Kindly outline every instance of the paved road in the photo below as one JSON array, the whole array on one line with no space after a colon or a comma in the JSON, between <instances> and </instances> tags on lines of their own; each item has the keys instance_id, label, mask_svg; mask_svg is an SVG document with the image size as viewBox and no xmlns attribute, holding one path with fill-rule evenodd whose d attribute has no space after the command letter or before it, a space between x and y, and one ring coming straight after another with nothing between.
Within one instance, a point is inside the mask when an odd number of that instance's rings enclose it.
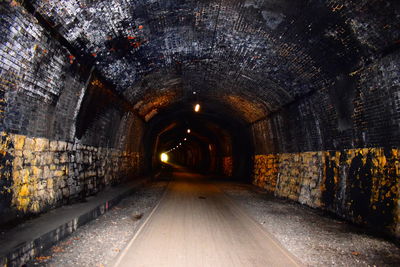
<instances>
[{"instance_id":1,"label":"paved road","mask_svg":"<svg viewBox=\"0 0 400 267\"><path fill-rule=\"evenodd\" d=\"M174 173L174 179L169 185L166 193L158 205L126 248L121 254L115 266L175 266L213 266L299 266L298 261L287 251L276 242L274 238L257 224L232 202L211 182L205 177L188 172L178 171Z\"/></svg>"}]
</instances>

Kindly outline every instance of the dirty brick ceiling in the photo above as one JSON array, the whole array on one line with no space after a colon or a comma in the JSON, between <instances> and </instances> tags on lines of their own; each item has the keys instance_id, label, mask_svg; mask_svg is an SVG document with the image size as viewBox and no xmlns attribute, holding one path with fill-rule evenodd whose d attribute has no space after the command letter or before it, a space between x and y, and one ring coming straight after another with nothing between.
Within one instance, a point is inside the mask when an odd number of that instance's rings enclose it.
<instances>
[{"instance_id":1,"label":"dirty brick ceiling","mask_svg":"<svg viewBox=\"0 0 400 267\"><path fill-rule=\"evenodd\" d=\"M191 95L194 90L203 98L219 97L223 101L242 110L249 121L253 121L315 91L346 84L346 80L378 58L400 47L400 2L396 0L391 1L371 0L308 0L205 0L201 1L167 0L163 1L151 0L64 0L30 1L38 13L75 48L77 55L71 55L71 63L77 57L93 65L133 104L146 107L146 103L138 102L156 90L160 92L171 90L175 93L162 93L162 101L176 101L180 97Z\"/></svg>"}]
</instances>

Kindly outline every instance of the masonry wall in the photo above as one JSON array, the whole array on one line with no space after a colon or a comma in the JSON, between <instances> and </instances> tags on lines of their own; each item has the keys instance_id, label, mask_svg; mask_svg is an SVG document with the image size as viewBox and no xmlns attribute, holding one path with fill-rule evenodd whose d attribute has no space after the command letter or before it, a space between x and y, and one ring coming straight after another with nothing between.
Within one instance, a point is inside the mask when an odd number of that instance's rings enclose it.
<instances>
[{"instance_id":1,"label":"masonry wall","mask_svg":"<svg viewBox=\"0 0 400 267\"><path fill-rule=\"evenodd\" d=\"M37 20L21 8L17 6L12 8L7 5L1 4L0 9L1 18L0 23L1 34L0 45L0 74L1 122L0 126L2 131L63 140L74 140L74 120L85 90L86 84L89 77L89 71L82 69L82 65L78 63L74 55L53 38L44 28L39 25Z\"/></svg>"},{"instance_id":2,"label":"masonry wall","mask_svg":"<svg viewBox=\"0 0 400 267\"><path fill-rule=\"evenodd\" d=\"M355 149L339 151L327 151L260 155L256 156L254 172L254 184L267 190L277 196L287 198L315 208L322 208L357 223L364 224L383 229L400 237L400 205L399 196L400 158L398 149L386 150L382 148L371 148L369 149Z\"/></svg>"},{"instance_id":3,"label":"masonry wall","mask_svg":"<svg viewBox=\"0 0 400 267\"><path fill-rule=\"evenodd\" d=\"M20 135L8 134L2 133L1 151L3 163L8 167L1 169L0 192L0 201L1 205L0 224L27 216L40 213L61 205L82 201L87 197L96 193L109 186L121 183L137 175L140 169L140 157L138 152L126 152L116 149L88 146L77 143L51 140L44 138L37 138Z\"/></svg>"},{"instance_id":4,"label":"masonry wall","mask_svg":"<svg viewBox=\"0 0 400 267\"><path fill-rule=\"evenodd\" d=\"M130 111L111 85L95 72L89 60L82 59L54 36L35 18L19 5L12 6L0 4L0 129L1 133L0 154L0 225L37 214L62 205L80 201L110 186L132 179L141 173L142 169L141 157L143 149L141 141L144 126L140 118Z\"/></svg>"},{"instance_id":5,"label":"masonry wall","mask_svg":"<svg viewBox=\"0 0 400 267\"><path fill-rule=\"evenodd\" d=\"M355 81L346 85L353 94L341 96L335 84L330 88L324 88L307 98L301 99L292 105L252 125L256 154L254 158L254 184L267 190L277 196L287 198L315 208L327 210L351 221L385 231L400 238L400 160L399 156L400 134L400 113L399 98L400 90L399 53L393 53L355 72L347 74Z\"/></svg>"}]
</instances>

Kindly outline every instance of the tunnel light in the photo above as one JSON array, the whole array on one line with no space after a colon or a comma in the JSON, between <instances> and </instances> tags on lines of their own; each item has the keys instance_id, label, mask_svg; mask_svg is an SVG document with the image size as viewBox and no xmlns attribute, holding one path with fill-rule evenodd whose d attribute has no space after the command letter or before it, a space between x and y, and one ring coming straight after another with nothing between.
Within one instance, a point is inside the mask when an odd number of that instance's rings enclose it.
<instances>
[{"instance_id":1,"label":"tunnel light","mask_svg":"<svg viewBox=\"0 0 400 267\"><path fill-rule=\"evenodd\" d=\"M168 153L161 153L161 156L160 157L162 162L167 162L169 158L167 154Z\"/></svg>"},{"instance_id":2,"label":"tunnel light","mask_svg":"<svg viewBox=\"0 0 400 267\"><path fill-rule=\"evenodd\" d=\"M182 144L183 143L179 143L180 147Z\"/></svg>"},{"instance_id":3,"label":"tunnel light","mask_svg":"<svg viewBox=\"0 0 400 267\"><path fill-rule=\"evenodd\" d=\"M187 129L187 133L191 133L191 129Z\"/></svg>"},{"instance_id":4,"label":"tunnel light","mask_svg":"<svg viewBox=\"0 0 400 267\"><path fill-rule=\"evenodd\" d=\"M187 138L184 138L184 141L187 141Z\"/></svg>"},{"instance_id":5,"label":"tunnel light","mask_svg":"<svg viewBox=\"0 0 400 267\"><path fill-rule=\"evenodd\" d=\"M200 104L196 104L194 110L196 111L194 112L199 112L200 110Z\"/></svg>"}]
</instances>

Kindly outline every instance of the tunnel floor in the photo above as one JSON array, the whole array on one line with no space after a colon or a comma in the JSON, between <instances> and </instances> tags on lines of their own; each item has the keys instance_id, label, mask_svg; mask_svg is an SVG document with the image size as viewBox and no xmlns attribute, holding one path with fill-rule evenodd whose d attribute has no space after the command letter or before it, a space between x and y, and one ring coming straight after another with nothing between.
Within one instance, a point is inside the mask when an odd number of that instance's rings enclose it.
<instances>
[{"instance_id":1,"label":"tunnel floor","mask_svg":"<svg viewBox=\"0 0 400 267\"><path fill-rule=\"evenodd\" d=\"M117 261L116 266L299 266L293 256L277 242L256 223L231 201L227 198L221 190L203 176L188 172L174 172L174 178L168 186L166 193L157 207Z\"/></svg>"},{"instance_id":2,"label":"tunnel floor","mask_svg":"<svg viewBox=\"0 0 400 267\"><path fill-rule=\"evenodd\" d=\"M337 219L325 217L319 212L288 201L277 199L249 185L219 181L181 169L175 171L170 182L157 181L140 189L103 216L79 229L68 238L28 264L28 266L207 266L294 266L298 263L310 266L400 266L400 248L389 241L369 235L362 229Z\"/></svg>"}]
</instances>

